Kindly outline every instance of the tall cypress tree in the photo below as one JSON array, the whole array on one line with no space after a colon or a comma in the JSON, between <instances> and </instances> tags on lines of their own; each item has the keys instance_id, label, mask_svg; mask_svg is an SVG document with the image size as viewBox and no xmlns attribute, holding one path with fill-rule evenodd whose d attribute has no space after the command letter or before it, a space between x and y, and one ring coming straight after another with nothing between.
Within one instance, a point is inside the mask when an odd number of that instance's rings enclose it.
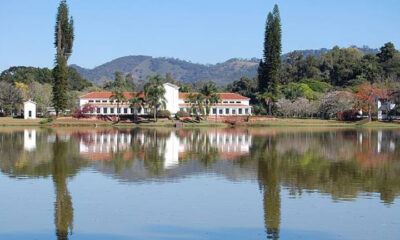
<instances>
[{"instance_id":1,"label":"tall cypress tree","mask_svg":"<svg viewBox=\"0 0 400 240\"><path fill-rule=\"evenodd\" d=\"M272 96L276 97L278 94L279 77L281 65L281 50L282 46L281 41L282 36L281 29L281 22L278 5L275 5L272 13L270 12L267 19L265 30L264 47L263 58L260 62L258 70L258 85L260 93L264 93L266 92L271 93Z\"/></svg>"},{"instance_id":2,"label":"tall cypress tree","mask_svg":"<svg viewBox=\"0 0 400 240\"><path fill-rule=\"evenodd\" d=\"M74 37L73 19L69 17L69 10L67 5L66 0L62 0L59 5L56 19L55 34L55 43L56 51L55 66L53 70L53 104L56 111L57 115L61 112L66 109L67 101L67 93L66 95L68 74L67 62L72 53L72 49Z\"/></svg>"}]
</instances>

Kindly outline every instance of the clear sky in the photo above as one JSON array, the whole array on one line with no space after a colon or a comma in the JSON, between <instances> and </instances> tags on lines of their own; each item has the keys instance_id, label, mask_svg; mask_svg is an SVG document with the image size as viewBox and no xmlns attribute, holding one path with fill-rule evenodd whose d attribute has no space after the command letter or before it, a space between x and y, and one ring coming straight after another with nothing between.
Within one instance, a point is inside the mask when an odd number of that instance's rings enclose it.
<instances>
[{"instance_id":1,"label":"clear sky","mask_svg":"<svg viewBox=\"0 0 400 240\"><path fill-rule=\"evenodd\" d=\"M75 21L75 43L70 63L92 68L118 57L129 55L148 55L158 57L173 57L200 63L217 63L233 57L249 58L254 57L261 58L265 20L268 12L272 10L274 3L278 3L280 8L283 28L283 53L299 49L331 48L335 45L346 47L353 45L366 45L377 48L390 40L400 49L400 0L278 0L274 1L264 0L68 0L70 12ZM0 70L16 65L52 67L55 51L53 44L53 34L58 0L0 0Z\"/></svg>"}]
</instances>

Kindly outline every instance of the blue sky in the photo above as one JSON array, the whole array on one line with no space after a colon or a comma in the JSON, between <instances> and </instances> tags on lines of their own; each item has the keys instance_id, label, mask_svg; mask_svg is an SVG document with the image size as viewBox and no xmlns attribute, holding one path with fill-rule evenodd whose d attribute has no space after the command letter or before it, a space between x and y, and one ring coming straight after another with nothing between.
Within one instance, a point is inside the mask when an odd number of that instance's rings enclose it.
<instances>
[{"instance_id":1,"label":"blue sky","mask_svg":"<svg viewBox=\"0 0 400 240\"><path fill-rule=\"evenodd\" d=\"M75 20L75 39L74 52L69 62L89 68L99 65L118 57L129 55L148 55L158 57L173 57L200 63L216 63L235 57L249 58L262 56L263 35L266 16L272 10L274 3L279 3L283 27L283 53L298 49L315 49L337 45L344 47L352 45L379 47L390 40L400 49L400 0L283 0L279 1L259 0L103 0L68 0L70 11ZM52 67L55 50L53 46L53 33L58 0L0 0L0 71L15 65L46 67Z\"/></svg>"}]
</instances>

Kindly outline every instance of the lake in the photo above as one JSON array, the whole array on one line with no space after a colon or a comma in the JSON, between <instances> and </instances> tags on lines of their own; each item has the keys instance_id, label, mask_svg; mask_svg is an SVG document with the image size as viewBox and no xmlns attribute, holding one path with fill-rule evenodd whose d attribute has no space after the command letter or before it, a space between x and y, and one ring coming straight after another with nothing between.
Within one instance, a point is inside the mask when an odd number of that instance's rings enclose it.
<instances>
[{"instance_id":1,"label":"lake","mask_svg":"<svg viewBox=\"0 0 400 240\"><path fill-rule=\"evenodd\" d=\"M41 239L114 239L118 240L139 239L230 239L352 239L400 239L400 130L295 128L213 129L187 130L161 129L78 129L0 128L0 240Z\"/></svg>"}]
</instances>

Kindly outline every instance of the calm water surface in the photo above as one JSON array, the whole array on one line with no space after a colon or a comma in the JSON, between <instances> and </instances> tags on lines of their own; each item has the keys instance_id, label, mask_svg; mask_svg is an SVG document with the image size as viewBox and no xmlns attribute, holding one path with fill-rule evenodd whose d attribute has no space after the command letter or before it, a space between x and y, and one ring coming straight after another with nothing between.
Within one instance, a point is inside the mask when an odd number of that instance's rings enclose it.
<instances>
[{"instance_id":1,"label":"calm water surface","mask_svg":"<svg viewBox=\"0 0 400 240\"><path fill-rule=\"evenodd\" d=\"M15 128L2 128L0 134L0 240L39 239L114 239L118 240L137 239L270 239L400 239L400 130L304 129L231 129L208 130L98 129L94 130L60 129L50 130Z\"/></svg>"}]
</instances>

